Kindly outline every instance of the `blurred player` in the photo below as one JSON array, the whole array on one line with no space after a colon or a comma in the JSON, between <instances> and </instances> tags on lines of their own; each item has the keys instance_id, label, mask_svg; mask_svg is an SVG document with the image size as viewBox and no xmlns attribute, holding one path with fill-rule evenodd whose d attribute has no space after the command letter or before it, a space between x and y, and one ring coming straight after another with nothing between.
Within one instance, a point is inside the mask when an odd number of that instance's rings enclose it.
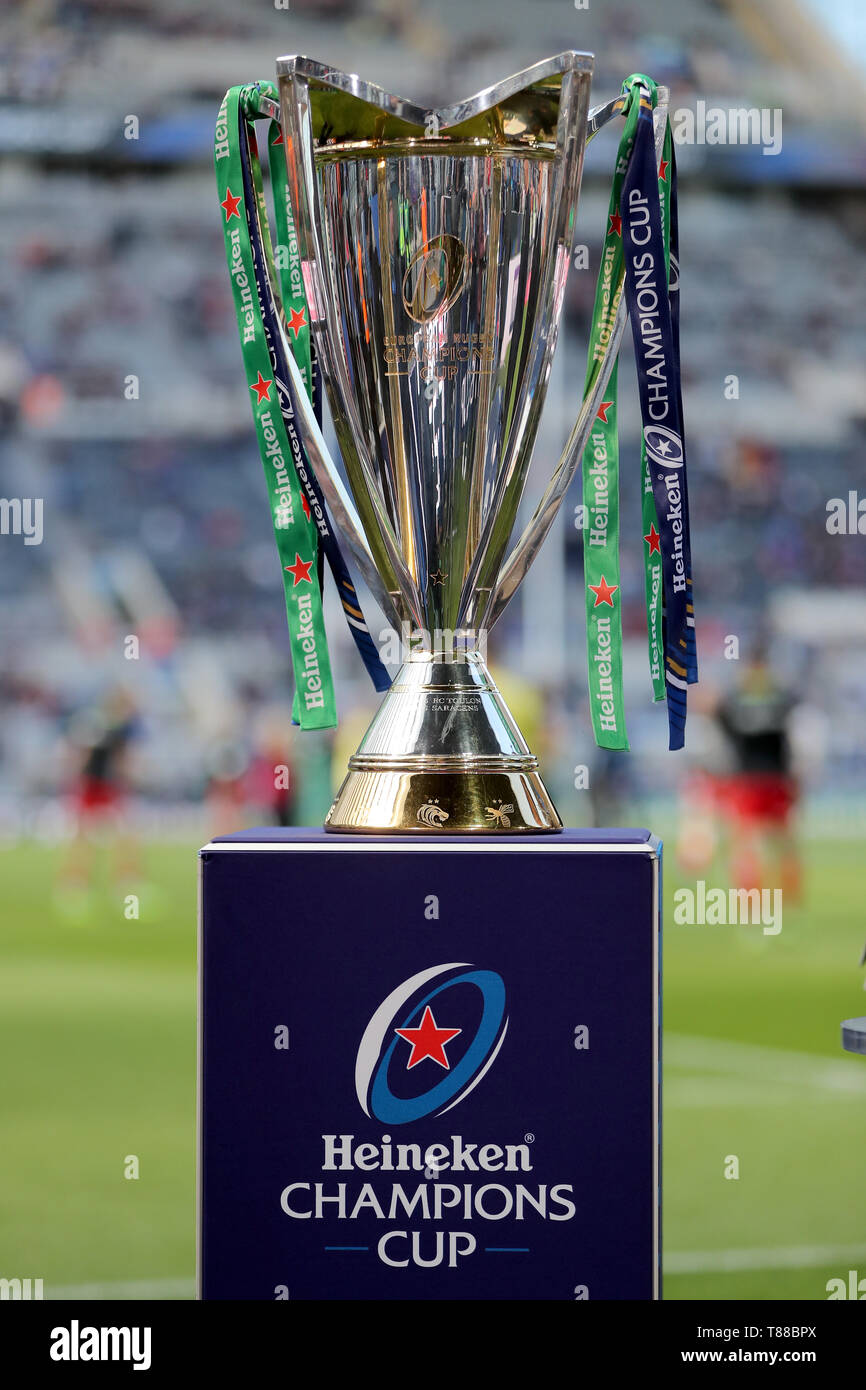
<instances>
[{"instance_id":1,"label":"blurred player","mask_svg":"<svg viewBox=\"0 0 866 1390\"><path fill-rule=\"evenodd\" d=\"M205 758L207 780L205 794L208 818L208 833L213 836L235 833L244 827L244 811L246 799L245 779L249 766L249 753L244 739L238 734L228 734L211 742Z\"/></svg>"},{"instance_id":2,"label":"blurred player","mask_svg":"<svg viewBox=\"0 0 866 1390\"><path fill-rule=\"evenodd\" d=\"M294 824L297 807L299 782L297 771L288 751L292 746L291 725L287 710L281 706L274 706L264 710L257 719L254 732L254 751L246 776L247 805L252 809L255 822L285 827Z\"/></svg>"},{"instance_id":3,"label":"blurred player","mask_svg":"<svg viewBox=\"0 0 866 1390\"><path fill-rule=\"evenodd\" d=\"M798 799L798 788L792 770L789 724L796 700L775 678L763 655L753 656L742 670L737 686L718 704L715 717L731 751L735 772L717 779L717 806L729 829L732 881L741 888L766 887L767 860L774 854L779 865L782 890L794 900L800 895L801 873L799 850L790 821Z\"/></svg>"},{"instance_id":4,"label":"blurred player","mask_svg":"<svg viewBox=\"0 0 866 1390\"><path fill-rule=\"evenodd\" d=\"M130 826L127 808L130 751L139 729L134 703L126 691L119 686L108 693L101 705L78 720L70 735L77 764L72 791L72 806L75 822L75 831L67 862L61 874L60 905L73 910L80 906L94 886L96 841L106 831L112 832L116 875L121 882L130 882L140 876L138 848Z\"/></svg>"}]
</instances>

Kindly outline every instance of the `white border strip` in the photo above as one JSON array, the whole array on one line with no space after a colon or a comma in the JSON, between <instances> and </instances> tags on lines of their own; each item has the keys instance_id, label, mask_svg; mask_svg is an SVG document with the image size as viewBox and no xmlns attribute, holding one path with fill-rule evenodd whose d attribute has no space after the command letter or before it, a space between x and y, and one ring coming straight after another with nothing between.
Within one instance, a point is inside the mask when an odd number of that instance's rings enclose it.
<instances>
[{"instance_id":1,"label":"white border strip","mask_svg":"<svg viewBox=\"0 0 866 1390\"><path fill-rule=\"evenodd\" d=\"M662 1137L661 1130L662 1116L661 1099L662 1073L660 1051L662 1045L661 1024L661 1003L662 989L660 949L660 857L656 843L654 861L652 866L653 898L652 922L653 938L652 958L653 1022L652 1046L653 1060L652 1140L653 1144L652 1174L653 1190L651 1195L653 1218L653 1297L656 1302L662 1298L663 1254L661 1245L662 1235Z\"/></svg>"},{"instance_id":2,"label":"white border strip","mask_svg":"<svg viewBox=\"0 0 866 1390\"><path fill-rule=\"evenodd\" d=\"M197 886L196 1015L196 1132L195 1139L196 1161L195 1190L195 1274L194 1297L196 1301L202 1300L203 1263L202 1258L202 1232L203 1130L203 1100L204 1086L203 1063L203 969L204 947L203 912L203 859L198 855Z\"/></svg>"},{"instance_id":3,"label":"white border strip","mask_svg":"<svg viewBox=\"0 0 866 1390\"><path fill-rule=\"evenodd\" d=\"M557 844L550 841L529 843L525 841L477 840L450 843L438 841L433 835L414 842L399 842L387 843L358 836L350 842L343 840L325 841L207 842L199 852L279 852L340 851L352 853L376 851L395 852L428 852L435 847L440 852L489 852L495 850L502 852L525 851L548 852L639 853L658 858L658 844L650 840L639 843L588 842L584 843L565 842Z\"/></svg>"}]
</instances>

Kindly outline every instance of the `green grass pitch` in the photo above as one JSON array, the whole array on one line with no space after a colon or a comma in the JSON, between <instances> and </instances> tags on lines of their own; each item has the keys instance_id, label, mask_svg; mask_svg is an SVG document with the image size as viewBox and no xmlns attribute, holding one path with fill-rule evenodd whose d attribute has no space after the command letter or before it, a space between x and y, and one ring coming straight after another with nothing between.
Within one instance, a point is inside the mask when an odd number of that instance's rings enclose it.
<instances>
[{"instance_id":1,"label":"green grass pitch","mask_svg":"<svg viewBox=\"0 0 866 1390\"><path fill-rule=\"evenodd\" d=\"M0 851L4 903L0 936L0 1045L3 1055L0 1162L0 1277L44 1278L46 1295L192 1297L194 1266L195 927L196 849L150 846L138 921L125 918L122 891L111 888L107 874L84 914L69 914L55 894L59 851L26 846ZM858 909L863 848L859 843L808 845L803 904L786 908L781 935L767 938L755 928L674 926L670 906L678 872L666 864L664 1178L665 1297L670 1298L824 1299L830 1277L866 1276L866 1060L847 1056L839 1047L839 1020L866 1011L858 960L866 928ZM123 1177L127 1154L140 1160L138 1181ZM739 1161L739 1179L724 1177L732 1155Z\"/></svg>"}]
</instances>

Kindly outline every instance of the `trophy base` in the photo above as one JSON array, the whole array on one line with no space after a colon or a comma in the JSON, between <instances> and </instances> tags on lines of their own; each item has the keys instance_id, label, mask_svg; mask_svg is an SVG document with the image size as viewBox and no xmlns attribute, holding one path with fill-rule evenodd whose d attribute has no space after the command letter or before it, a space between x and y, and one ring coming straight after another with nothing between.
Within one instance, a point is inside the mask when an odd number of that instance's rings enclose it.
<instances>
[{"instance_id":1,"label":"trophy base","mask_svg":"<svg viewBox=\"0 0 866 1390\"><path fill-rule=\"evenodd\" d=\"M348 833L451 834L553 833L563 830L561 820L537 770L517 771L403 772L350 769L324 824L327 831Z\"/></svg>"},{"instance_id":2,"label":"trophy base","mask_svg":"<svg viewBox=\"0 0 866 1390\"><path fill-rule=\"evenodd\" d=\"M483 835L557 833L563 824L538 772L538 767L478 652L446 657L416 652L404 664L371 723L326 819L325 829L334 833L405 834L462 834Z\"/></svg>"}]
</instances>

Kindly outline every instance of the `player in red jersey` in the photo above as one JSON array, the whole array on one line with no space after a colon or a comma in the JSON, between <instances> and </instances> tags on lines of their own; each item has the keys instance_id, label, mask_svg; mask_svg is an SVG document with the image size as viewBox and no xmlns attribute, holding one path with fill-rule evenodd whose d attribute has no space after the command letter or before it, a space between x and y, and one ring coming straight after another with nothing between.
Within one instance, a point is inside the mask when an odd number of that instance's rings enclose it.
<instances>
[{"instance_id":1,"label":"player in red jersey","mask_svg":"<svg viewBox=\"0 0 866 1390\"><path fill-rule=\"evenodd\" d=\"M731 841L731 871L735 885L746 888L767 886L764 880L768 860L776 854L783 892L796 899L801 887L800 855L791 820L798 801L798 787L793 772L788 728L796 700L775 678L766 660L760 655L749 660L735 689L722 699L716 709L716 719L731 752L735 771L716 780L716 801L719 812L727 824Z\"/></svg>"},{"instance_id":2,"label":"player in red jersey","mask_svg":"<svg viewBox=\"0 0 866 1390\"><path fill-rule=\"evenodd\" d=\"M137 845L130 828L127 807L130 749L138 731L138 722L132 700L125 690L118 688L111 691L99 707L90 713L74 743L78 764L71 792L72 807L75 819L75 835L61 876L59 903L74 912L84 904L92 888L95 869L95 846L98 836L107 831L113 835L116 877L127 882L138 877L140 869Z\"/></svg>"}]
</instances>

